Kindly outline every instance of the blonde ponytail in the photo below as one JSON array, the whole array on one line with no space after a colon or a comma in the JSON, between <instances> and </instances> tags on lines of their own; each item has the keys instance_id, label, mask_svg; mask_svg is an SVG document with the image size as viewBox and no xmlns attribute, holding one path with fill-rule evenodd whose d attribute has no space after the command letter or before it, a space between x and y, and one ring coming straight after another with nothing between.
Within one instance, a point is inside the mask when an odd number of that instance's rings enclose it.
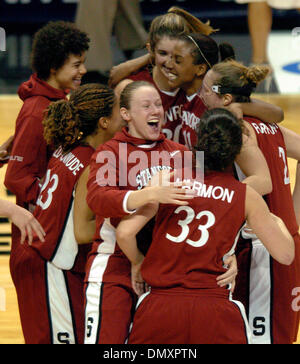
<instances>
[{"instance_id":1,"label":"blonde ponytail","mask_svg":"<svg viewBox=\"0 0 300 364\"><path fill-rule=\"evenodd\" d=\"M256 84L257 84L262 81L266 78L269 72L269 68L265 66L261 66L256 65L245 69L245 78L249 80Z\"/></svg>"}]
</instances>

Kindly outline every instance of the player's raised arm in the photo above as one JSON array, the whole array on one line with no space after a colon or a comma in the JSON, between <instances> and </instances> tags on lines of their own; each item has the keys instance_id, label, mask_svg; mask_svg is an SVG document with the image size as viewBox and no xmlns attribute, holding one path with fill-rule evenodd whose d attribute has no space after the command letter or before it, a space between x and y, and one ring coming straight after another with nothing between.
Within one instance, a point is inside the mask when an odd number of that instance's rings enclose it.
<instances>
[{"instance_id":1,"label":"player's raised arm","mask_svg":"<svg viewBox=\"0 0 300 364\"><path fill-rule=\"evenodd\" d=\"M298 161L296 168L296 175L294 188L293 193L293 200L294 208L298 225L300 225L300 163L300 135L291 130L284 127L280 126L280 129L283 135L286 147L287 157L294 159Z\"/></svg>"},{"instance_id":2,"label":"player's raised arm","mask_svg":"<svg viewBox=\"0 0 300 364\"><path fill-rule=\"evenodd\" d=\"M257 236L261 241L269 252L272 257L280 263L286 265L290 265L293 261L295 254L294 240L281 219L273 214L271 214L267 205L260 195L257 192L249 186L247 186L246 201L246 218L249 225Z\"/></svg>"}]
</instances>

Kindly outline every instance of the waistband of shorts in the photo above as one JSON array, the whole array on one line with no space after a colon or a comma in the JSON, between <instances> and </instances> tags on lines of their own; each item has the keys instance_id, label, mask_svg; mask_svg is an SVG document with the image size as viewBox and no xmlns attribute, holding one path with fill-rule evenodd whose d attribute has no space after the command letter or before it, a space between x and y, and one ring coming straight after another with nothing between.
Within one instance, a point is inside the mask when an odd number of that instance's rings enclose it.
<instances>
[{"instance_id":1,"label":"waistband of shorts","mask_svg":"<svg viewBox=\"0 0 300 364\"><path fill-rule=\"evenodd\" d=\"M167 288L156 288L151 287L151 294L172 295L197 296L203 296L207 297L209 296L213 297L228 298L230 294L229 290L225 288L192 288L177 287Z\"/></svg>"}]
</instances>

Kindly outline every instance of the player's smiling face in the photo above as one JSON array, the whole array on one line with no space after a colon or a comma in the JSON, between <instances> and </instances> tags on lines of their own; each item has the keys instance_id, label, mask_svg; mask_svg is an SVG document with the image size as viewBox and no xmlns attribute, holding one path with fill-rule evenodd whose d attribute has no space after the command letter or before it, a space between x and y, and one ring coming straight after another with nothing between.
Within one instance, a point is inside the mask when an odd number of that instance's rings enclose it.
<instances>
[{"instance_id":1,"label":"player's smiling face","mask_svg":"<svg viewBox=\"0 0 300 364\"><path fill-rule=\"evenodd\" d=\"M121 108L121 114L128 123L129 133L133 136L137 138L153 141L157 140L160 135L164 115L164 111L159 93L153 86L141 86L132 93L130 104L130 109Z\"/></svg>"},{"instance_id":2,"label":"player's smiling face","mask_svg":"<svg viewBox=\"0 0 300 364\"><path fill-rule=\"evenodd\" d=\"M172 88L180 87L187 91L191 86L196 79L199 66L194 64L194 58L192 54L193 47L189 45L184 41L178 39L176 43L173 50L172 67L172 71L170 71L168 76L169 84ZM169 64L170 68L172 66Z\"/></svg>"},{"instance_id":3,"label":"player's smiling face","mask_svg":"<svg viewBox=\"0 0 300 364\"><path fill-rule=\"evenodd\" d=\"M156 66L166 79L169 79L169 75L172 70L173 66L169 66L172 59L174 47L176 45L177 41L176 39L171 39L171 38L167 36L163 36L160 40L158 40L156 45L155 48L155 64Z\"/></svg>"},{"instance_id":4,"label":"player's smiling face","mask_svg":"<svg viewBox=\"0 0 300 364\"><path fill-rule=\"evenodd\" d=\"M52 85L56 88L63 90L67 89L74 90L80 86L82 77L87 71L84 65L86 55L84 51L81 55L75 55L71 54L65 62L63 66L56 70L51 70L51 75L49 80Z\"/></svg>"}]
</instances>

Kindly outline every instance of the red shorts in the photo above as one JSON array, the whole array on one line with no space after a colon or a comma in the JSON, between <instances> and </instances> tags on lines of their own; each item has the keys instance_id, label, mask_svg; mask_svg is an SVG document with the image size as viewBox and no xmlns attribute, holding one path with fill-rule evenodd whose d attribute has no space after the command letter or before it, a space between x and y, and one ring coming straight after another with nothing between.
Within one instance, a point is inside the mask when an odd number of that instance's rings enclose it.
<instances>
[{"instance_id":1,"label":"red shorts","mask_svg":"<svg viewBox=\"0 0 300 364\"><path fill-rule=\"evenodd\" d=\"M112 254L95 254L90 256L87 266L85 298L85 344L124 344L128 336L130 326L135 308L137 297L131 286L131 265L127 258Z\"/></svg>"},{"instance_id":2,"label":"red shorts","mask_svg":"<svg viewBox=\"0 0 300 364\"><path fill-rule=\"evenodd\" d=\"M246 344L250 342L250 333L243 306L240 302L230 300L228 291L220 295L219 290L188 290L171 289L167 290L153 290L140 298L137 310L134 317L133 325L128 342L130 344Z\"/></svg>"},{"instance_id":3,"label":"red shorts","mask_svg":"<svg viewBox=\"0 0 300 364\"><path fill-rule=\"evenodd\" d=\"M132 321L136 300L136 296L130 287L113 283L96 283L92 282L87 284L86 289L85 319L86 325L85 340L84 344L124 344L128 337L130 325Z\"/></svg>"},{"instance_id":4,"label":"red shorts","mask_svg":"<svg viewBox=\"0 0 300 364\"><path fill-rule=\"evenodd\" d=\"M62 270L56 267L50 262L45 261L37 252L27 245L15 245L11 252L10 263L11 275L16 289L20 316L23 333L26 344L79 343L83 343L84 331L84 277L83 273Z\"/></svg>"}]
</instances>

